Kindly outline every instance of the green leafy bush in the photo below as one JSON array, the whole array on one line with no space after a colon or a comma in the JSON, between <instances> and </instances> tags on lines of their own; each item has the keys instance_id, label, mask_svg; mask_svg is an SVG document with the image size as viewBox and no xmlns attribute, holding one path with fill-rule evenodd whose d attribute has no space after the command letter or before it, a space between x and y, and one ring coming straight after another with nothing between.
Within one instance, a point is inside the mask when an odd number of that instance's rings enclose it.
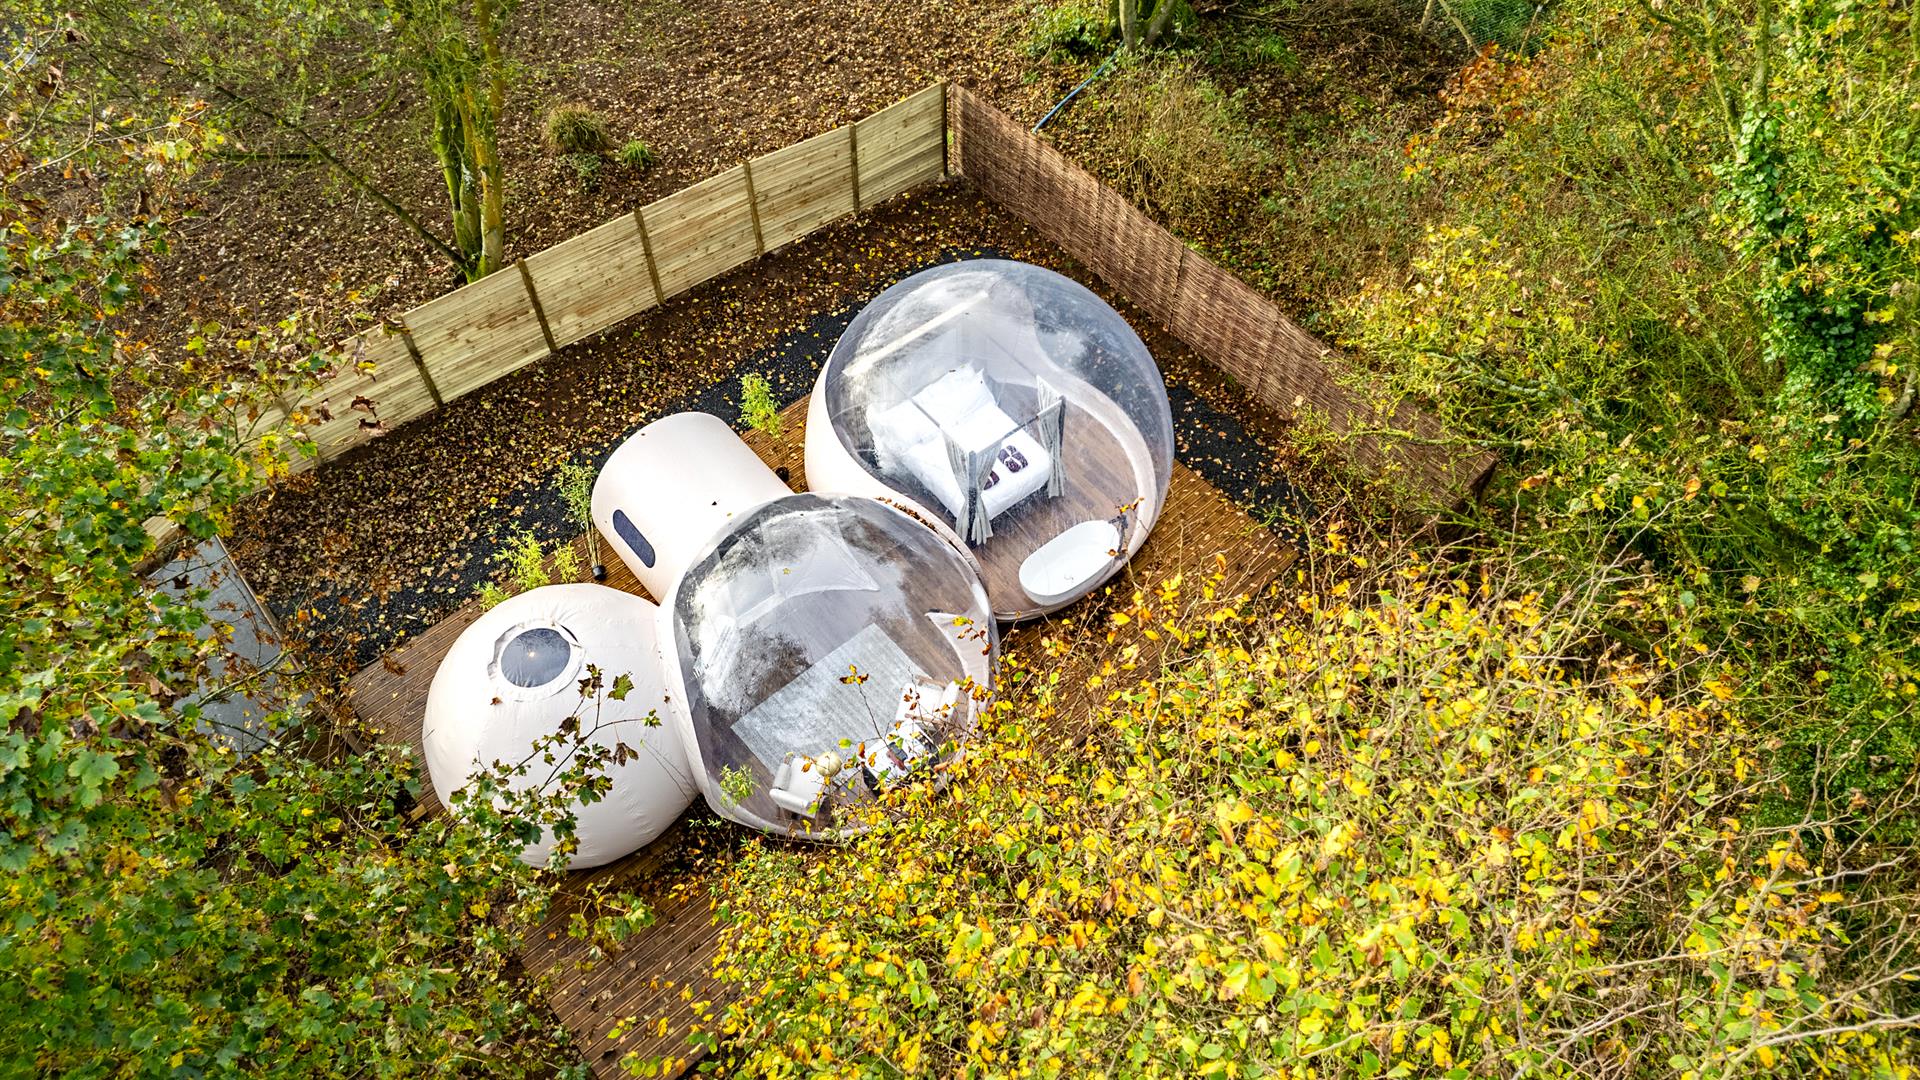
<instances>
[{"instance_id":1,"label":"green leafy bush","mask_svg":"<svg viewBox=\"0 0 1920 1080\"><path fill-rule=\"evenodd\" d=\"M778 403L773 394L771 385L765 377L756 373L749 373L741 378L742 398L742 416L749 427L777 439L782 435L783 423Z\"/></svg>"},{"instance_id":2,"label":"green leafy bush","mask_svg":"<svg viewBox=\"0 0 1920 1080\"><path fill-rule=\"evenodd\" d=\"M601 154L612 145L604 117L596 110L582 104L564 103L552 107L547 113L543 128L547 145L555 152L564 156Z\"/></svg>"},{"instance_id":3,"label":"green leafy bush","mask_svg":"<svg viewBox=\"0 0 1920 1080\"><path fill-rule=\"evenodd\" d=\"M1172 619L1178 583L1116 618L1208 645L1194 659L1135 689L1116 688L1090 739L1063 739L1042 729L1054 684L1046 678L1013 682L944 793L923 787L891 796L847 848L819 858L761 841L716 890L727 920L716 970L738 995L712 1025L725 1069L754 1076L1293 1075L1308 1060L1316 1076L1571 1074L1735 1076L1755 1067L1886 1075L1912 1058L1912 1034L1889 1024L1914 955L1861 955L1850 946L1864 933L1913 944L1884 903L1906 904L1907 891L1866 898L1834 890L1836 879L1871 865L1870 847L1748 828L1741 816L1768 783L1723 658L1707 654L1654 663L1593 649L1609 574L1558 596L1437 578L1424 566L1391 562L1363 604L1348 585L1317 582L1292 611L1244 625L1245 646Z\"/></svg>"},{"instance_id":4,"label":"green leafy bush","mask_svg":"<svg viewBox=\"0 0 1920 1080\"><path fill-rule=\"evenodd\" d=\"M1116 33L1110 5L1077 0L1063 3L1037 5L1030 15L1026 46L1027 55L1038 58L1059 58L1082 60L1103 56L1114 48Z\"/></svg>"},{"instance_id":5,"label":"green leafy bush","mask_svg":"<svg viewBox=\"0 0 1920 1080\"><path fill-rule=\"evenodd\" d=\"M582 462L569 462L562 464L557 473L559 487L572 523L582 531L586 539L590 557L594 563L599 564L599 539L592 516L592 491L598 476L598 470Z\"/></svg>"},{"instance_id":6,"label":"green leafy bush","mask_svg":"<svg viewBox=\"0 0 1920 1080\"><path fill-rule=\"evenodd\" d=\"M1920 756L1920 504L1920 442L1914 438L1913 387L1920 340L1912 282L1920 279L1920 203L1905 195L1920 176L1920 93L1907 32L1914 20L1888 4L1796 7L1759 34L1729 42L1712 29L1730 13L1710 0L1655 12L1594 0L1564 8L1561 27L1531 62L1485 57L1455 78L1448 115L1410 147L1411 183L1448 192L1409 275L1374 282L1335 312L1346 341L1371 362L1368 386L1430 402L1455 431L1501 450L1512 467L1494 494L1493 542L1536 554L1528 569L1548 582L1579 572L1626 539L1630 557L1658 574L1658 588L1615 599L1617 639L1645 651L1724 647L1739 655L1792 790L1779 812L1796 814L1808 793L1824 792L1835 815L1907 789ZM1584 27L1611 26L1610 48L1592 51ZM1697 637L1677 639L1672 624L1685 614Z\"/></svg>"},{"instance_id":7,"label":"green leafy bush","mask_svg":"<svg viewBox=\"0 0 1920 1080\"><path fill-rule=\"evenodd\" d=\"M488 820L414 819L415 764L397 751L350 755L305 693L328 689L298 670L247 687L266 710L260 730L280 733L244 757L214 730L202 698L242 676L223 655L226 633L205 614L206 589L157 589L142 574L157 552L148 522L171 521L191 545L217 535L256 485L284 476L307 417L262 430L246 422L310 391L312 374L336 360L315 347L296 316L264 327L203 325L185 350L147 342L126 321L131 304L167 300L148 264L164 247L172 184L203 148L221 145L199 107L127 121L124 138L93 139L94 97L70 100L39 41L20 52L0 95L21 160L58 160L141 184L138 221L110 202L85 205L102 187L73 188L54 211L28 173L9 173L0 194L0 414L1 518L8 523L9 572L0 576L0 953L0 1073L10 1076L418 1076L472 1071L500 1075L581 1075L576 1053L511 975L512 949L545 904L548 884L516 859L522 818L508 805Z\"/></svg>"},{"instance_id":8,"label":"green leafy bush","mask_svg":"<svg viewBox=\"0 0 1920 1080\"><path fill-rule=\"evenodd\" d=\"M655 162L655 155L647 143L639 139L633 139L622 145L616 153L616 160L623 166L636 170L645 170Z\"/></svg>"},{"instance_id":9,"label":"green leafy bush","mask_svg":"<svg viewBox=\"0 0 1920 1080\"><path fill-rule=\"evenodd\" d=\"M476 596L484 607L491 608L515 594L533 590L556 582L565 583L578 579L581 573L578 556L571 544L560 541L548 549L530 530L522 529L514 532L494 560L505 568L505 582L492 581L484 582Z\"/></svg>"}]
</instances>

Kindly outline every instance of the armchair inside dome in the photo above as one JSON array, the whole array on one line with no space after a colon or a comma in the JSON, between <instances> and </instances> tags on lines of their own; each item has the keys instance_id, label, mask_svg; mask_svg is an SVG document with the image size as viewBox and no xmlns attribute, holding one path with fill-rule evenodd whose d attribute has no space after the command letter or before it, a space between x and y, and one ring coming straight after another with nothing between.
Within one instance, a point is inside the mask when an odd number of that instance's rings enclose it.
<instances>
[{"instance_id":1,"label":"armchair inside dome","mask_svg":"<svg viewBox=\"0 0 1920 1080\"><path fill-rule=\"evenodd\" d=\"M955 550L904 514L868 499L801 494L781 498L740 515L681 576L671 604L672 664L677 657L698 780L714 809L740 822L769 831L813 834L840 824L846 808L911 775L925 775L958 752L961 738L972 723L976 688L985 692L995 641L992 619L976 577Z\"/></svg>"},{"instance_id":2,"label":"armchair inside dome","mask_svg":"<svg viewBox=\"0 0 1920 1080\"><path fill-rule=\"evenodd\" d=\"M978 563L996 616L1012 620L1057 610L1100 585L1143 543L1165 500L1174 446L1166 385L1145 345L1120 315L1079 283L1040 267L1000 259L946 264L914 275L885 291L856 317L835 346L819 378L808 417L807 465L810 488L892 497L944 526Z\"/></svg>"}]
</instances>

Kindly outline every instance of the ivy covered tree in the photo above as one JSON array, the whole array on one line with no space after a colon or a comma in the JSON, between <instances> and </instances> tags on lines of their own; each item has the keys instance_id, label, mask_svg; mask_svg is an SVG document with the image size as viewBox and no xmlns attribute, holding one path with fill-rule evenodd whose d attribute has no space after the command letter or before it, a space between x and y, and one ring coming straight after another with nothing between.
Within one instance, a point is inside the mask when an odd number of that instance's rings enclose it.
<instances>
[{"instance_id":1,"label":"ivy covered tree","mask_svg":"<svg viewBox=\"0 0 1920 1080\"><path fill-rule=\"evenodd\" d=\"M512 0L396 0L391 9L393 24L403 45L399 60L415 72L426 92L431 116L432 144L444 176L452 209L456 246L468 261L467 276L475 280L498 269L503 259L505 184L498 146L497 123L504 108L508 68L501 44Z\"/></svg>"}]
</instances>

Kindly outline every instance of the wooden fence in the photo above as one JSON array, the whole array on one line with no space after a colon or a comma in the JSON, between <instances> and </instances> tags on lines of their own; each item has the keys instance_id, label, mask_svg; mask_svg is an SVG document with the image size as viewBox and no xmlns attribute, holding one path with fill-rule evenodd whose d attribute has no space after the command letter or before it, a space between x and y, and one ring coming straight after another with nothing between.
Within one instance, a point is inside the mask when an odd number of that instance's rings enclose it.
<instances>
[{"instance_id":1,"label":"wooden fence","mask_svg":"<svg viewBox=\"0 0 1920 1080\"><path fill-rule=\"evenodd\" d=\"M1343 438L1340 445L1362 472L1399 481L1420 495L1450 505L1468 500L1490 473L1496 459L1489 453L1449 449L1437 422L1429 414L1406 404L1384 413L1343 387L1337 379L1342 360L1334 351L1293 322L1267 298L1183 243L1127 200L981 98L959 87L948 97L952 168L1004 209L1020 217L1254 394L1262 405L1285 419L1310 411Z\"/></svg>"},{"instance_id":2,"label":"wooden fence","mask_svg":"<svg viewBox=\"0 0 1920 1080\"><path fill-rule=\"evenodd\" d=\"M370 330L347 343L340 366L313 395L262 419L269 424L297 412L309 423L320 461L332 459L379 434L829 224L923 183L957 173L1085 265L1284 418L1311 412L1344 438L1340 445L1362 471L1393 478L1428 498L1453 505L1471 497L1494 466L1492 454L1452 450L1434 418L1408 404L1382 412L1339 383L1340 357L1285 316L1270 300L1188 247L1125 199L979 97L963 89L935 85L852 124L751 160L531 256L504 270L408 311L392 326Z\"/></svg>"},{"instance_id":3,"label":"wooden fence","mask_svg":"<svg viewBox=\"0 0 1920 1080\"><path fill-rule=\"evenodd\" d=\"M935 85L852 124L746 162L533 255L503 270L408 311L393 325L368 331L345 343L340 364L310 397L281 405L261 421L262 429L298 412L309 425L319 456L298 462L298 469L337 457L380 433L661 303L834 221L945 175L946 130L943 86Z\"/></svg>"}]
</instances>

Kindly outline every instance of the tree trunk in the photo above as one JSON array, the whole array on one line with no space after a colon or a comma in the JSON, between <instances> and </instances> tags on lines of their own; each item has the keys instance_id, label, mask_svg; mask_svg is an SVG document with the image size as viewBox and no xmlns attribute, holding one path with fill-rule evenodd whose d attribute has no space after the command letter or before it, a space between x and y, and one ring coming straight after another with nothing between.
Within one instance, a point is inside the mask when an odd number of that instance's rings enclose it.
<instances>
[{"instance_id":1,"label":"tree trunk","mask_svg":"<svg viewBox=\"0 0 1920 1080\"><path fill-rule=\"evenodd\" d=\"M481 268L476 276L483 276L500 267L504 260L504 177L498 151L497 124L504 107L507 74L496 23L501 14L492 0L474 0L473 10L482 49L481 73L486 82L486 100L474 142L478 152L474 156L480 191Z\"/></svg>"},{"instance_id":2,"label":"tree trunk","mask_svg":"<svg viewBox=\"0 0 1920 1080\"><path fill-rule=\"evenodd\" d=\"M473 277L477 279L497 270L504 262L504 182L492 126L488 125L485 131L475 142L481 151L477 158L480 253L479 264Z\"/></svg>"},{"instance_id":3,"label":"tree trunk","mask_svg":"<svg viewBox=\"0 0 1920 1080\"><path fill-rule=\"evenodd\" d=\"M1146 49L1153 48L1170 24L1176 5L1176 0L1158 0L1158 5L1154 11L1146 31L1142 45Z\"/></svg>"},{"instance_id":4,"label":"tree trunk","mask_svg":"<svg viewBox=\"0 0 1920 1080\"><path fill-rule=\"evenodd\" d=\"M500 268L503 245L503 229L497 153L490 137L492 129L472 88L463 89L461 103L468 169L465 178L465 207L472 215L475 243L472 262L467 273L469 281L479 280Z\"/></svg>"},{"instance_id":5,"label":"tree trunk","mask_svg":"<svg viewBox=\"0 0 1920 1080\"><path fill-rule=\"evenodd\" d=\"M448 194L456 247L467 262L464 273L475 264L480 250L480 208L475 196L463 114L455 101L444 100L434 105L433 147L441 164Z\"/></svg>"},{"instance_id":6,"label":"tree trunk","mask_svg":"<svg viewBox=\"0 0 1920 1080\"><path fill-rule=\"evenodd\" d=\"M1116 0L1116 4L1123 48L1131 51L1139 46L1139 31L1137 23L1139 0Z\"/></svg>"}]
</instances>

